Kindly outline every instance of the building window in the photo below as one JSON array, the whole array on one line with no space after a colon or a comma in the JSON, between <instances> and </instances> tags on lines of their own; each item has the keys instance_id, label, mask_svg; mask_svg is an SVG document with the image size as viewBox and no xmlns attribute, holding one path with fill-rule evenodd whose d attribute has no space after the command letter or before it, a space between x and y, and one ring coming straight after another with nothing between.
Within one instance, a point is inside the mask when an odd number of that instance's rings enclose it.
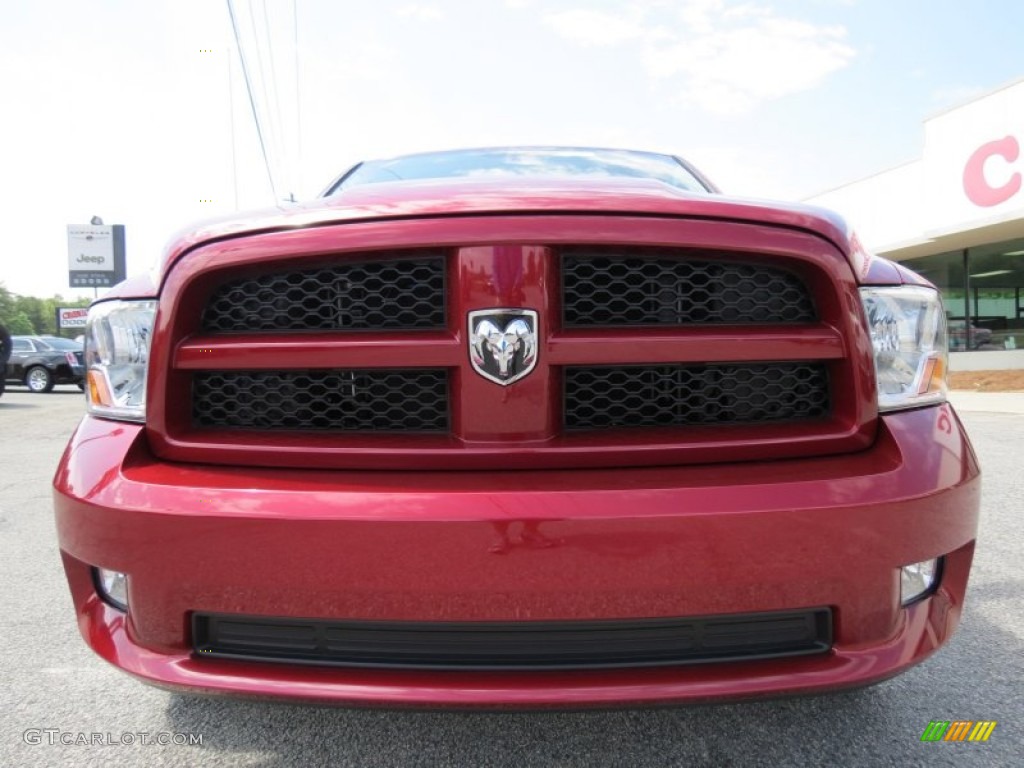
<instances>
[{"instance_id":1,"label":"building window","mask_svg":"<svg viewBox=\"0 0 1024 768\"><path fill-rule=\"evenodd\" d=\"M1021 293L1024 286L1024 238L908 260L906 265L934 283L942 292L948 319L951 351L1024 348L1024 316Z\"/></svg>"}]
</instances>

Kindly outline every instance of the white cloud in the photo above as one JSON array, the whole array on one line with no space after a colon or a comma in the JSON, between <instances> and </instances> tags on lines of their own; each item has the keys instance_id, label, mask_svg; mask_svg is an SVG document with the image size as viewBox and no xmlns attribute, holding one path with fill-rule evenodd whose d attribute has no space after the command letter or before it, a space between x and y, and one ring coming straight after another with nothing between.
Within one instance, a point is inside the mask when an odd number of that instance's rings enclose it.
<instances>
[{"instance_id":1,"label":"white cloud","mask_svg":"<svg viewBox=\"0 0 1024 768\"><path fill-rule=\"evenodd\" d=\"M682 38L668 44L651 46L644 51L643 58L649 73L658 78L678 78L682 81L680 92L684 97L711 112L729 114L746 112L762 102L817 87L831 74L843 68L855 54L854 49L842 42L846 32L841 28L817 26L804 22L765 15L758 18L745 18L742 23L695 38Z\"/></svg>"},{"instance_id":2,"label":"white cloud","mask_svg":"<svg viewBox=\"0 0 1024 768\"><path fill-rule=\"evenodd\" d=\"M619 14L587 9L574 9L545 14L543 21L564 38L583 45L592 46L614 45L643 36L646 31L639 23Z\"/></svg>"},{"instance_id":3,"label":"white cloud","mask_svg":"<svg viewBox=\"0 0 1024 768\"><path fill-rule=\"evenodd\" d=\"M746 12L746 6L727 8L722 0L690 0L681 4L677 9L677 15L682 27L694 35L708 35L714 32L720 17L741 15Z\"/></svg>"},{"instance_id":4,"label":"white cloud","mask_svg":"<svg viewBox=\"0 0 1024 768\"><path fill-rule=\"evenodd\" d=\"M717 0L689 0L676 4L649 2L644 6L632 6L626 15L590 9L577 9L546 14L543 20L565 39L586 46L636 45L638 57L649 76L690 103L716 114L737 114L747 112L766 101L817 87L830 75L846 66L857 53L845 40L846 32L842 26L822 25L780 15L768 7Z\"/></svg>"},{"instance_id":5,"label":"white cloud","mask_svg":"<svg viewBox=\"0 0 1024 768\"><path fill-rule=\"evenodd\" d=\"M410 3L397 8L396 13L399 17L419 21L432 21L440 19L443 15L441 11L437 6L425 4Z\"/></svg>"}]
</instances>

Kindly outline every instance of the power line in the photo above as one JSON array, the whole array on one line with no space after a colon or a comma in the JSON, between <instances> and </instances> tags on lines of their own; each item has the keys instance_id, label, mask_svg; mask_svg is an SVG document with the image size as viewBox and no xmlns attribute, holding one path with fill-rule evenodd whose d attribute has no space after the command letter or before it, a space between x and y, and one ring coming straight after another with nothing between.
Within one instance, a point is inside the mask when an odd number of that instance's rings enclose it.
<instances>
[{"instance_id":1,"label":"power line","mask_svg":"<svg viewBox=\"0 0 1024 768\"><path fill-rule=\"evenodd\" d=\"M273 112L271 121L275 150L277 152L285 182L291 187L291 180L287 172L289 165L286 148L287 144L283 116L281 108L276 68L266 0L262 0L261 8L270 68L270 88L273 98ZM267 107L269 112L271 106L268 99ZM262 60L260 64L262 76Z\"/></svg>"},{"instance_id":2,"label":"power line","mask_svg":"<svg viewBox=\"0 0 1024 768\"><path fill-rule=\"evenodd\" d=\"M231 145L232 173L234 200L234 205L236 212L239 208L238 191L238 177L235 122L234 99L233 94L234 90L231 58L229 54L227 58L228 76L228 88L229 120Z\"/></svg>"},{"instance_id":3,"label":"power line","mask_svg":"<svg viewBox=\"0 0 1024 768\"><path fill-rule=\"evenodd\" d=\"M299 50L297 8L297 0L293 0L293 16L295 72L295 107L296 113L295 124L296 133L295 137L296 159L295 169L296 187L301 189L303 181L302 170L302 147L301 116L299 64Z\"/></svg>"},{"instance_id":4,"label":"power line","mask_svg":"<svg viewBox=\"0 0 1024 768\"><path fill-rule=\"evenodd\" d=\"M278 202L278 195L268 156L263 130L255 101L246 58L242 44L234 11L232 0L226 0L236 46L238 50L248 97L257 133L265 168L275 204Z\"/></svg>"},{"instance_id":5,"label":"power line","mask_svg":"<svg viewBox=\"0 0 1024 768\"><path fill-rule=\"evenodd\" d=\"M254 73L254 80L262 93L262 108L261 113L264 119L264 132L268 147L268 153L276 176L280 178L279 174L281 170L281 146L274 118L267 75L262 51L263 45L257 27L257 23L253 0L248 1L248 10L256 61L256 67ZM269 37L266 42L269 48Z\"/></svg>"}]
</instances>

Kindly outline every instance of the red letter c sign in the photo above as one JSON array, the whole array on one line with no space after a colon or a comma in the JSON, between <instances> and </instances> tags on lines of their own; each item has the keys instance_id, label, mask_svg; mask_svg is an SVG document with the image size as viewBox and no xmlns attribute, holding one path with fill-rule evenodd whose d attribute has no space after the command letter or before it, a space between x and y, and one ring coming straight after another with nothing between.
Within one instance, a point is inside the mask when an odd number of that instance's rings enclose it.
<instances>
[{"instance_id":1,"label":"red letter c sign","mask_svg":"<svg viewBox=\"0 0 1024 768\"><path fill-rule=\"evenodd\" d=\"M986 207L995 206L1007 200L1020 191L1022 183L1021 173L1015 171L1006 183L999 187L992 187L985 178L985 162L993 156L1000 156L1010 164L1018 159L1020 152L1020 147L1016 138L1012 136L1007 137L989 142L978 148L969 158L964 168L963 179L964 190L969 200L976 205Z\"/></svg>"}]
</instances>

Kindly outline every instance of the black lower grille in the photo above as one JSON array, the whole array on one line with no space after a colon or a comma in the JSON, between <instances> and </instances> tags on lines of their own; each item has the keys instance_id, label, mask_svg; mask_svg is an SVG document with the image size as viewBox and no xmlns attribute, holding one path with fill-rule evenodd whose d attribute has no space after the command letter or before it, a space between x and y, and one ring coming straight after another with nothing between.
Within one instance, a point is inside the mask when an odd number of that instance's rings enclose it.
<instances>
[{"instance_id":1,"label":"black lower grille","mask_svg":"<svg viewBox=\"0 0 1024 768\"><path fill-rule=\"evenodd\" d=\"M611 621L517 622L488 623L352 622L204 614L193 615L193 649L202 656L359 667L485 670L572 669L649 666L784 657L827 652L831 647L832 622L829 608L812 610L708 617Z\"/></svg>"},{"instance_id":2,"label":"black lower grille","mask_svg":"<svg viewBox=\"0 0 1024 768\"><path fill-rule=\"evenodd\" d=\"M443 369L404 370L381 370L236 371L197 372L193 378L192 409L194 425L203 428L242 428L272 430L322 431L327 430L369 432L393 431L410 432L443 432L449 429L448 373Z\"/></svg>"},{"instance_id":3,"label":"black lower grille","mask_svg":"<svg viewBox=\"0 0 1024 768\"><path fill-rule=\"evenodd\" d=\"M564 422L567 429L760 423L819 418L828 415L830 398L827 370L824 365L803 363L751 364L570 367L565 370Z\"/></svg>"}]
</instances>

